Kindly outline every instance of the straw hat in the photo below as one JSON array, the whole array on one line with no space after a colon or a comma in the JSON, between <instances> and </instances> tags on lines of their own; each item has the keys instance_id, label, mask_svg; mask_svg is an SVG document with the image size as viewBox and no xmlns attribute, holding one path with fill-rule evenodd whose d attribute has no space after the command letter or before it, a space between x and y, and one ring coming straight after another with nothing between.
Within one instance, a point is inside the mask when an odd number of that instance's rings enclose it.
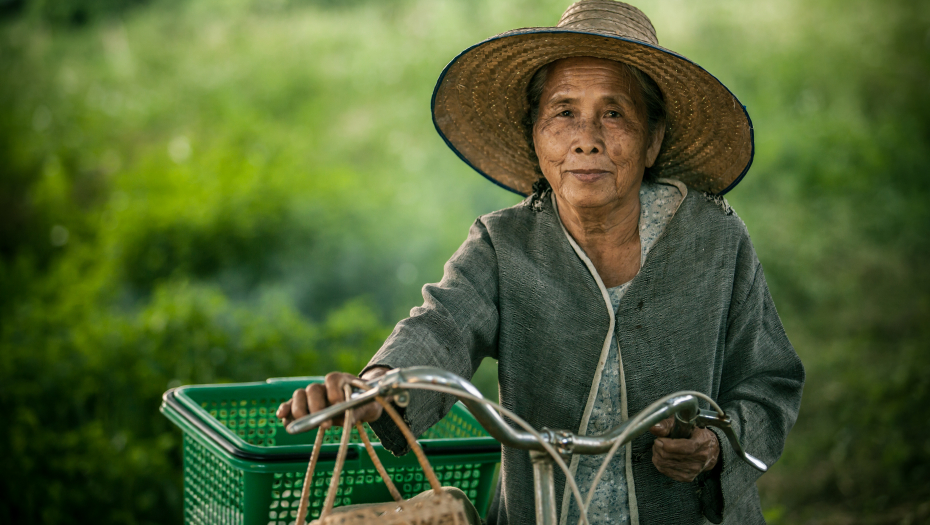
<instances>
[{"instance_id":1,"label":"straw hat","mask_svg":"<svg viewBox=\"0 0 930 525\"><path fill-rule=\"evenodd\" d=\"M652 172L659 177L674 178L702 191L722 195L734 187L748 170L753 158L753 129L748 113L735 96L712 75L683 56L659 46L655 31L649 19L634 6L610 0L581 0L567 9L556 27L516 29L496 36L468 48L449 63L438 80L432 99L433 120L438 132L458 156L484 176L505 188L523 195L529 194L538 177L521 121L527 113L526 88L533 74L545 64L567 57L588 56L624 62L638 68L655 80L663 94L667 107L665 140Z\"/></svg>"}]
</instances>

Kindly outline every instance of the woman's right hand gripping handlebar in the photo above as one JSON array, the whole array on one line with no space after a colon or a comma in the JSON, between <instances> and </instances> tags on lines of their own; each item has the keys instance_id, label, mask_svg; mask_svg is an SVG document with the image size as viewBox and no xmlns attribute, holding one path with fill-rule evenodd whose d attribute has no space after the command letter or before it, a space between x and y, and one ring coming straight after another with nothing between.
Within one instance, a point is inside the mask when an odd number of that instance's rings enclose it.
<instances>
[{"instance_id":1,"label":"woman's right hand gripping handlebar","mask_svg":"<svg viewBox=\"0 0 930 525\"><path fill-rule=\"evenodd\" d=\"M296 419L318 411L331 405L345 401L344 385L357 378L351 374L340 372L331 372L325 376L324 382L311 384L305 388L295 390L290 400L283 402L276 411L276 415L286 426ZM383 409L379 403L368 403L355 409L355 419L364 422L371 422L377 420L381 415ZM378 378L391 370L385 367L375 367L365 372L360 378L364 381L368 381ZM328 429L334 424L339 425L345 424L341 417L323 423L319 428Z\"/></svg>"}]
</instances>

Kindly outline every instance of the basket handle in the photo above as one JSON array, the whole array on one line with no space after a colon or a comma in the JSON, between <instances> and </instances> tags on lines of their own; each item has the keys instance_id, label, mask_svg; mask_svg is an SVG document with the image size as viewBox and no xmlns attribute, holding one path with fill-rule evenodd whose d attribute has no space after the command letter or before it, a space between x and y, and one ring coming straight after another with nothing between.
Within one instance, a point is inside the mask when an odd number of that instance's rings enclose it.
<instances>
[{"instance_id":1,"label":"basket handle","mask_svg":"<svg viewBox=\"0 0 930 525\"><path fill-rule=\"evenodd\" d=\"M347 409L345 415L344 426L336 461L320 520L326 517L331 513L338 488L340 475L346 458L349 438L353 425L356 427L369 455L395 501L402 501L403 498L390 478L373 448L360 422L354 421L354 409ZM381 405L401 431L414 453L434 493L442 493L443 489L425 454L409 428L395 409L380 395L374 398ZM302 490L296 525L305 525L307 511L309 490L322 443L323 429L318 429ZM351 388L347 383L343 388L347 400L351 394ZM359 381L352 384L368 389L368 385Z\"/></svg>"}]
</instances>

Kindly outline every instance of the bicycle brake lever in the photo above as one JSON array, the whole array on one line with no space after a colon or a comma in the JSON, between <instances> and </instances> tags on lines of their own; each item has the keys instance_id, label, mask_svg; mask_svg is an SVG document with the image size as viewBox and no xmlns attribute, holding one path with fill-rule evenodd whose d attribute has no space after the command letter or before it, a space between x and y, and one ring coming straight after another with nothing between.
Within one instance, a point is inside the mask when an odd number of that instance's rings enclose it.
<instances>
[{"instance_id":1,"label":"bicycle brake lever","mask_svg":"<svg viewBox=\"0 0 930 525\"><path fill-rule=\"evenodd\" d=\"M721 429L735 451L740 458L761 472L766 472L768 468L765 463L749 454L744 451L735 433L732 428L732 419L728 416L719 416L715 411L705 410L702 409L698 414L696 424L700 427L712 426Z\"/></svg>"}]
</instances>

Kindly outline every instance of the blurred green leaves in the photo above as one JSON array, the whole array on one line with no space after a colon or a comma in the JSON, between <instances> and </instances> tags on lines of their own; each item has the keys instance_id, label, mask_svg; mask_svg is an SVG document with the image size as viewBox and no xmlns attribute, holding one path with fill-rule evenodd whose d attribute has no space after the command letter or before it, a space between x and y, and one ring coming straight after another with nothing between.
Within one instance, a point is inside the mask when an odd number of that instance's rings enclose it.
<instances>
[{"instance_id":1,"label":"blurred green leaves","mask_svg":"<svg viewBox=\"0 0 930 525\"><path fill-rule=\"evenodd\" d=\"M390 2L264 1L36 2L0 22L0 412L7 416L0 458L0 522L56 523L67 520L115 523L176 522L180 515L179 434L157 411L161 393L169 386L358 370L418 299L421 283L435 281L476 216L518 201L479 177L451 154L432 129L428 102L435 80L445 63L468 45L514 27L554 24L567 1L399 0ZM753 169L728 198L748 225L786 328L810 374L801 413L782 460L759 483L770 523L894 523L927 519L930 443L918 413L929 403L930 275L924 270L930 251L927 169L930 164L930 7L918 0L785 2L645 0L637 5L652 18L662 44L692 58L717 76L747 105L755 125L757 148ZM475 379L486 391L494 391L493 364Z\"/></svg>"}]
</instances>

